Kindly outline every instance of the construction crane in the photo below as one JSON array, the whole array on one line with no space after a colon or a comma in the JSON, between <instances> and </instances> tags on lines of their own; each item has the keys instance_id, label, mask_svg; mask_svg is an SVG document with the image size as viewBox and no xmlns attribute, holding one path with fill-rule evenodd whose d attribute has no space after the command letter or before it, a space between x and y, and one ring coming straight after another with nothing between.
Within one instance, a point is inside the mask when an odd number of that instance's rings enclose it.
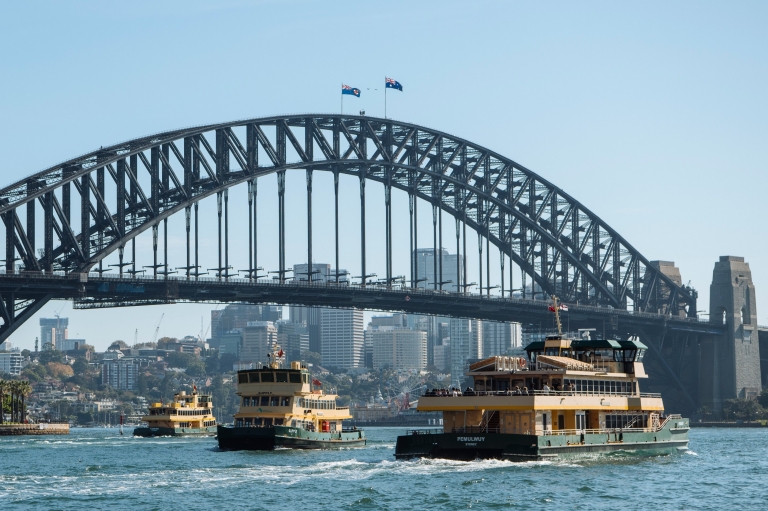
<instances>
[{"instance_id":1,"label":"construction crane","mask_svg":"<svg viewBox=\"0 0 768 511\"><path fill-rule=\"evenodd\" d=\"M157 324L154 332L154 336L152 341L154 344L157 340L158 335L160 326L164 317L164 312L161 316L161 317Z\"/></svg>"}]
</instances>

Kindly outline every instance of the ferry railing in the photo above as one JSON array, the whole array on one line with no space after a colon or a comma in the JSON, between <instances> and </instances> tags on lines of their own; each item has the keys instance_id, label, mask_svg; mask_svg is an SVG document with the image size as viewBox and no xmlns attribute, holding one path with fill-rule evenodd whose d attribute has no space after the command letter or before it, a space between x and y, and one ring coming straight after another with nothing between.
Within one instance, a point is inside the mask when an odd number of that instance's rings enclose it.
<instances>
[{"instance_id":1,"label":"ferry railing","mask_svg":"<svg viewBox=\"0 0 768 511\"><path fill-rule=\"evenodd\" d=\"M418 435L435 434L440 434L444 433L444 429L416 429L412 430L406 430L406 436Z\"/></svg>"},{"instance_id":2,"label":"ferry railing","mask_svg":"<svg viewBox=\"0 0 768 511\"><path fill-rule=\"evenodd\" d=\"M500 433L502 428L498 427L494 428L491 428L479 426L468 426L459 428L454 428L450 431L453 433L465 433L463 434L472 433Z\"/></svg>"},{"instance_id":3,"label":"ferry railing","mask_svg":"<svg viewBox=\"0 0 768 511\"><path fill-rule=\"evenodd\" d=\"M514 396L593 396L606 397L661 398L661 393L626 393L618 392L582 391L530 390L517 392L509 390L507 391L482 391L458 392L455 396L449 391L445 394L427 392L423 397L461 397L494 396L503 397Z\"/></svg>"}]
</instances>

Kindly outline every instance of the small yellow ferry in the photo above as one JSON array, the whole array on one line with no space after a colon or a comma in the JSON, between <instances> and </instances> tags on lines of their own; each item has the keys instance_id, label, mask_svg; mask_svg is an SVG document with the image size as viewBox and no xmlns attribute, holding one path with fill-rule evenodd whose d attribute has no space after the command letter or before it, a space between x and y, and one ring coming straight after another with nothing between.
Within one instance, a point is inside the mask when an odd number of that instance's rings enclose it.
<instances>
[{"instance_id":1,"label":"small yellow ferry","mask_svg":"<svg viewBox=\"0 0 768 511\"><path fill-rule=\"evenodd\" d=\"M473 383L466 389L439 389L431 391L419 399L417 410L443 413L443 429L436 431L415 430L397 438L395 453L396 458L430 457L469 460L480 458L497 458L515 461L543 459L597 452L621 451L642 451L656 453L667 453L687 448L689 420L677 415L665 415L661 395L640 392L639 380L647 378L642 361L647 347L637 340L566 339L561 334L557 300L554 296L558 334L526 346L528 358L496 356L471 364L467 375Z\"/></svg>"},{"instance_id":2,"label":"small yellow ferry","mask_svg":"<svg viewBox=\"0 0 768 511\"><path fill-rule=\"evenodd\" d=\"M165 404L161 402L152 403L149 408L148 415L143 416L141 420L147 423L147 427L138 427L134 429L134 436L150 437L155 436L214 436L216 432L216 420L213 415L212 400L210 395L199 394L195 385L193 392L189 396L184 390L174 395L173 402Z\"/></svg>"},{"instance_id":3,"label":"small yellow ferry","mask_svg":"<svg viewBox=\"0 0 768 511\"><path fill-rule=\"evenodd\" d=\"M241 405L232 425L218 425L218 446L223 450L271 450L277 448L320 449L364 446L366 442L364 432L356 428L344 428L343 421L353 418L348 407L336 406L337 395L323 392L319 387L320 383L311 376L306 367L295 361L291 363L290 369L281 368L284 354L276 344L270 355L270 364L260 369L238 371L237 395L241 398Z\"/></svg>"}]
</instances>

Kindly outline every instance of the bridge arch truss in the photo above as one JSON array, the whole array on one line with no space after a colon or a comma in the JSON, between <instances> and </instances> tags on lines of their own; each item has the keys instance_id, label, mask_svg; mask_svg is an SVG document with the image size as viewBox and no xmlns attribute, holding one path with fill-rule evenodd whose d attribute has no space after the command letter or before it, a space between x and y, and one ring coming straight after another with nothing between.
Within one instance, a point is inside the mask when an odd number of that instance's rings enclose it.
<instances>
[{"instance_id":1,"label":"bridge arch truss","mask_svg":"<svg viewBox=\"0 0 768 511\"><path fill-rule=\"evenodd\" d=\"M5 272L70 273L104 272L101 263L112 252L119 251L119 271L136 272L135 244L125 253L140 232L153 229L155 274L169 273L168 264L157 261L158 227L173 214L186 214L187 243L186 276L193 278L200 273L190 242L191 220L201 199L215 195L219 203L219 216L229 188L245 183L249 191L249 203L256 204L258 179L277 174L279 202L279 279L285 279L285 231L284 200L286 172L305 170L311 226L312 175L318 171L334 173L337 203L339 174L357 175L360 183L360 199L364 204L366 181L382 182L385 191L387 252L385 285L393 285L391 195L393 189L408 193L411 219L411 272L409 285L417 286L416 263L413 253L416 207L420 199L432 205L433 226L442 223L443 212L455 218L457 251L467 255L467 228L477 233L480 265L486 257L486 287L481 266L479 292L490 292L490 244L511 260L508 269L511 282L514 265L523 275L522 293L557 294L563 301L647 312L695 315L695 290L676 284L636 250L609 225L560 188L512 160L479 145L442 132L407 123L362 116L308 114L259 118L171 131L102 148L41 171L0 190L0 215L5 233ZM2 329L8 331L35 312L49 297L30 299L6 293L1 300ZM255 237L250 238L249 278L257 278ZM230 277L226 248L223 256L220 248L217 272L222 279ZM365 218L362 214L362 275L366 276ZM312 261L312 229L308 227L308 261ZM36 246L36 230L42 226L42 247ZM465 292L468 279L464 265L462 282ZM338 270L338 226L336 260Z\"/></svg>"}]
</instances>

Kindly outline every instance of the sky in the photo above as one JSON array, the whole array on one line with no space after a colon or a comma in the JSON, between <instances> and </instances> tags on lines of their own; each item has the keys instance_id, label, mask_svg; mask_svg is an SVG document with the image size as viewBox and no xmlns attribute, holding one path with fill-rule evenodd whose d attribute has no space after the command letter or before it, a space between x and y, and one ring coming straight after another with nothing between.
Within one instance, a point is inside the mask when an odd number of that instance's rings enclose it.
<instances>
[{"instance_id":1,"label":"sky","mask_svg":"<svg viewBox=\"0 0 768 511\"><path fill-rule=\"evenodd\" d=\"M768 186L767 159L768 4L761 2L515 2L391 1L383 2L243 1L195 2L3 2L0 7L0 186L94 149L168 129L278 114L339 112L341 82L362 89L362 98L345 98L345 111L384 116L383 77L398 79L405 90L388 92L387 116L457 135L507 156L559 186L605 220L647 258L674 261L700 296L698 308L706 312L713 266L721 255L743 256L750 264L757 293L758 323L768 325L768 244L764 216ZM73 312L71 302L54 301L16 331L9 340L17 347L32 349L41 317L69 317L69 337L84 338L101 350L116 339L150 341L161 318L158 336L198 335L206 332L213 304L173 305ZM288 174L288 264L305 262L306 205L303 171ZM333 262L331 177L316 175L314 201L315 262ZM259 182L260 266L276 269L276 178L268 176ZM359 246L357 184L351 178L342 182L342 219L345 248ZM369 234L383 224L383 189L369 184L367 212ZM383 236L368 235L369 269L383 273ZM395 232L395 274L408 272L407 235ZM183 251L183 218L170 219L170 252ZM201 202L202 223L215 237L215 203ZM407 225L407 198L395 194L395 226ZM245 213L245 190L230 191L233 219ZM431 246L426 203L420 218L421 246ZM340 264L355 274L360 260L350 248ZM235 269L247 267L245 249L232 255ZM445 224L446 246L451 250L452 221ZM207 237L200 246L215 252L215 238ZM151 241L145 236L137 244L144 255Z\"/></svg>"}]
</instances>

